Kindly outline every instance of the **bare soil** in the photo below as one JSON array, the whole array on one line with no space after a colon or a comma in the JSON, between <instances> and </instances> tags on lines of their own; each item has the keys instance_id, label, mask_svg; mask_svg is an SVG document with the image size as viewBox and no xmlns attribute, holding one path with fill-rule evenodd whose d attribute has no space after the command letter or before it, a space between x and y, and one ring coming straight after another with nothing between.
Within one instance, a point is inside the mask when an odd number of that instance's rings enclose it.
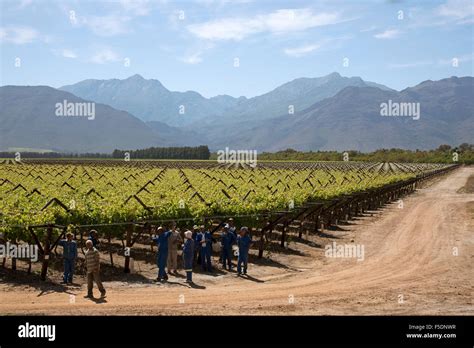
<instances>
[{"instance_id":1,"label":"bare soil","mask_svg":"<svg viewBox=\"0 0 474 348\"><path fill-rule=\"evenodd\" d=\"M316 236L309 236L309 240L293 237L287 248L266 255L265 259L258 261L253 253L249 267L249 276L243 278L219 269L212 275L199 272L194 274L195 285L190 286L184 282L184 271L178 276L171 275L168 283L153 283L157 270L152 260L145 259L135 261L135 273L126 275L106 264L110 262L108 254L102 254L104 281L108 296L104 299L85 300L86 288L83 275L78 276L74 285L60 285L60 264L53 265L47 282L39 282L37 275L26 275L22 265L15 273L4 269L0 274L0 314L7 315L225 315L473 315L474 266L474 197L472 187L474 167L463 167L408 196L403 199L403 207L398 203L392 203L383 208ZM324 247L333 242L343 244L364 246L364 259L326 257ZM116 263L123 265L123 257L116 256Z\"/></svg>"}]
</instances>

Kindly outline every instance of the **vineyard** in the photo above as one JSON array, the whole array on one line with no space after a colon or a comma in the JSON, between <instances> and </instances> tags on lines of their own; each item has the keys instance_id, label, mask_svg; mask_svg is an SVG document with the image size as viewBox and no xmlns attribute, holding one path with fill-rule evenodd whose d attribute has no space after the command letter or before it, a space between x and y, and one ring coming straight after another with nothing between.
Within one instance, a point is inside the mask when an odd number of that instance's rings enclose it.
<instances>
[{"instance_id":1,"label":"vineyard","mask_svg":"<svg viewBox=\"0 0 474 348\"><path fill-rule=\"evenodd\" d=\"M8 226L24 226L44 224L78 225L85 224L103 224L144 220L164 220L184 218L194 218L197 222L203 217L217 215L249 215L276 210L291 209L308 201L325 200L402 181L446 167L442 165L425 165L341 163L287 164L267 163L256 169L227 168L213 164L186 162L179 168L171 163L148 163L140 162L107 164L107 161L85 164L16 164L0 164L0 216L4 231L8 233Z\"/></svg>"},{"instance_id":2,"label":"vineyard","mask_svg":"<svg viewBox=\"0 0 474 348\"><path fill-rule=\"evenodd\" d=\"M228 217L234 217L238 225L249 225L254 236L259 236L258 257L262 257L267 244L276 238L283 248L291 232L301 237L349 219L370 209L376 209L385 203L393 201L414 190L417 184L434 175L453 169L456 165L346 162L265 162L254 168L200 161L167 162L163 161L40 161L17 162L6 159L0 166L0 230L4 240L16 243L23 241L36 243L43 257L57 246L58 240L68 229L81 238L91 228L96 228L102 237L108 239L110 246L116 240L121 241L123 248L132 246L149 234L152 226L164 224L172 220L177 221L179 226L189 228L195 223L205 224L214 232ZM129 256L125 258L125 271L128 271ZM46 263L42 277L46 274L48 257Z\"/></svg>"}]
</instances>

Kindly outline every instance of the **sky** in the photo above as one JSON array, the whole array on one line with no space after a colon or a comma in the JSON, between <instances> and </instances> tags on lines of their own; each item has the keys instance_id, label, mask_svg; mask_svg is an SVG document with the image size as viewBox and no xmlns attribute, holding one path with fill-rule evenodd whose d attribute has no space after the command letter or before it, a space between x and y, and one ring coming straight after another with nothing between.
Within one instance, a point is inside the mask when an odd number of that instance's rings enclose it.
<instances>
[{"instance_id":1,"label":"sky","mask_svg":"<svg viewBox=\"0 0 474 348\"><path fill-rule=\"evenodd\" d=\"M437 80L453 76L473 76L474 0L416 1L346 1L218 0L173 1L159 0L2 0L0 4L0 85L48 85L56 88L88 79L124 79L137 73L148 79L157 79L167 88L174 91L194 90L206 97L224 94L251 97L265 93L295 78L324 76L335 71L344 76L356 76L400 90L427 80Z\"/></svg>"}]
</instances>

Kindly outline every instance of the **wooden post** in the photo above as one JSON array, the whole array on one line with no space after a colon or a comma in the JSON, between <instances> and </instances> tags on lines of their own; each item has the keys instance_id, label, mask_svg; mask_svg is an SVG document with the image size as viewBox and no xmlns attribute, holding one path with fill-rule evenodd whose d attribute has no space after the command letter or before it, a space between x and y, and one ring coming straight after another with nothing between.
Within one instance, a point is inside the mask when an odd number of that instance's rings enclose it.
<instances>
[{"instance_id":1,"label":"wooden post","mask_svg":"<svg viewBox=\"0 0 474 348\"><path fill-rule=\"evenodd\" d=\"M263 256L264 246L264 241L265 227L262 227L261 232L259 243L259 248L258 257L260 260Z\"/></svg>"},{"instance_id":2,"label":"wooden post","mask_svg":"<svg viewBox=\"0 0 474 348\"><path fill-rule=\"evenodd\" d=\"M109 230L108 235L109 252L109 253L111 265L113 267L114 265L112 249L111 240L111 233Z\"/></svg>"},{"instance_id":3,"label":"wooden post","mask_svg":"<svg viewBox=\"0 0 474 348\"><path fill-rule=\"evenodd\" d=\"M44 281L46 280L47 272L49 263L50 253L50 242L52 234L53 228L50 224L47 228L47 234L44 247L43 250L44 250L42 267L41 272L40 279Z\"/></svg>"},{"instance_id":4,"label":"wooden post","mask_svg":"<svg viewBox=\"0 0 474 348\"><path fill-rule=\"evenodd\" d=\"M280 244L283 249L285 247L286 233L288 224L288 220L286 220L283 226L283 229L281 237L281 242Z\"/></svg>"},{"instance_id":5,"label":"wooden post","mask_svg":"<svg viewBox=\"0 0 474 348\"><path fill-rule=\"evenodd\" d=\"M12 270L13 271L15 272L17 268L17 259L16 257L12 257L11 263L12 262L11 266ZM16 247L18 244L15 238L13 241L13 243Z\"/></svg>"}]
</instances>

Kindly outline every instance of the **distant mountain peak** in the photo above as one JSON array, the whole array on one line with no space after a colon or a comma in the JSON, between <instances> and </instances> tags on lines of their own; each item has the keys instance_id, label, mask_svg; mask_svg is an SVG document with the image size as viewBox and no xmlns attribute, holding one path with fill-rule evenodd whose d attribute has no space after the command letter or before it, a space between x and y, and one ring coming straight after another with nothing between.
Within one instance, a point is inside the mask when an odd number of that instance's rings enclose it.
<instances>
[{"instance_id":1,"label":"distant mountain peak","mask_svg":"<svg viewBox=\"0 0 474 348\"><path fill-rule=\"evenodd\" d=\"M146 80L139 74L135 74L131 76L126 79L127 80Z\"/></svg>"},{"instance_id":2,"label":"distant mountain peak","mask_svg":"<svg viewBox=\"0 0 474 348\"><path fill-rule=\"evenodd\" d=\"M337 72L333 72L329 74L323 77L332 78L341 78L342 76Z\"/></svg>"}]
</instances>

